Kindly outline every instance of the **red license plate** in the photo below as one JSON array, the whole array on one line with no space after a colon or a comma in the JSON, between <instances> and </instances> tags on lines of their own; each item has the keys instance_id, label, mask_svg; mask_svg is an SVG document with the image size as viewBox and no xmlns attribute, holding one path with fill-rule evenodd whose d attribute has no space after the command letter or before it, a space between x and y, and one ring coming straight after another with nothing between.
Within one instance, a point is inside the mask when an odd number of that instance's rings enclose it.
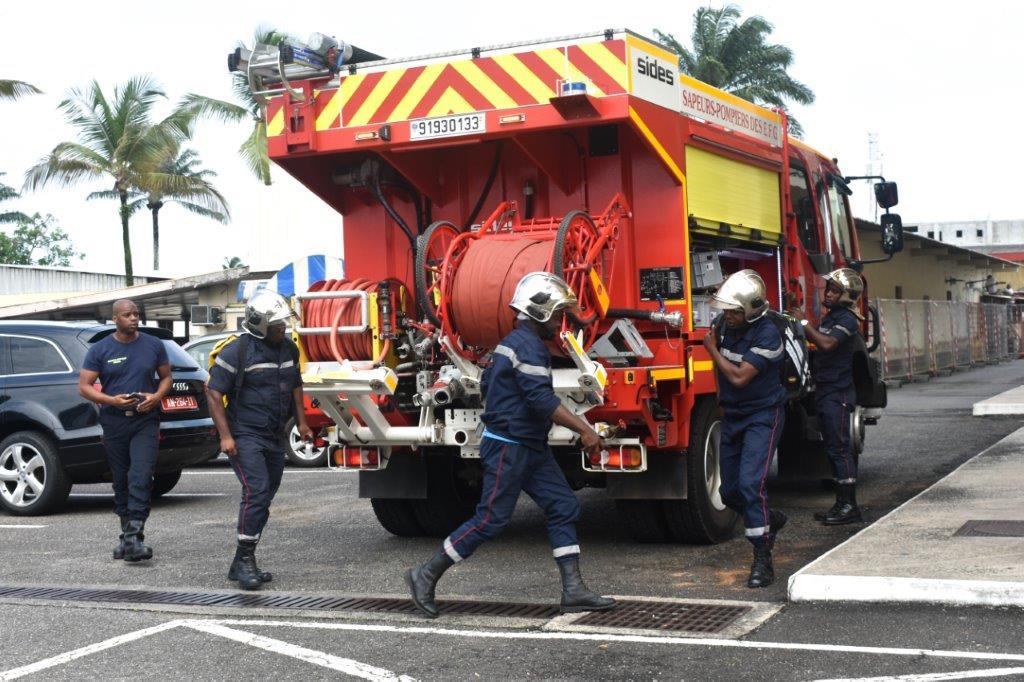
<instances>
[{"instance_id":1,"label":"red license plate","mask_svg":"<svg viewBox=\"0 0 1024 682\"><path fill-rule=\"evenodd\" d=\"M166 412L192 410L198 409L198 404L195 396L169 396L162 399L162 410Z\"/></svg>"}]
</instances>

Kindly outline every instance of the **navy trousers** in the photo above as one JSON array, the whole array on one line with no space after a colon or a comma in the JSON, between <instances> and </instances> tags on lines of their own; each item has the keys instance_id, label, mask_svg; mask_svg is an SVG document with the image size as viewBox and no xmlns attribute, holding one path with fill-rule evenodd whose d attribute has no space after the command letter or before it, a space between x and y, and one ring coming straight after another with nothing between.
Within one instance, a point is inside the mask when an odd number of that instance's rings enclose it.
<instances>
[{"instance_id":1,"label":"navy trousers","mask_svg":"<svg viewBox=\"0 0 1024 682\"><path fill-rule=\"evenodd\" d=\"M780 405L748 415L725 414L721 422L720 459L721 485L721 496L724 503L743 517L746 537L755 543L769 534L770 518L766 484L772 458L776 450L784 424L784 405Z\"/></svg>"},{"instance_id":2,"label":"navy trousers","mask_svg":"<svg viewBox=\"0 0 1024 682\"><path fill-rule=\"evenodd\" d=\"M525 491L544 512L546 516L550 543L556 561L565 561L577 558L580 552L575 525L580 513L580 505L549 449L538 450L485 437L482 443L481 458L484 471L481 499L474 516L449 535L442 544L447 555L456 562L468 557L484 542L499 535L508 525L521 491Z\"/></svg>"},{"instance_id":3,"label":"navy trousers","mask_svg":"<svg viewBox=\"0 0 1024 682\"><path fill-rule=\"evenodd\" d=\"M853 388L837 391L833 390L826 393L820 393L820 386L816 398L819 417L827 455L830 461L837 483L855 483L857 476L857 466L850 442L850 419L856 405L856 394Z\"/></svg>"},{"instance_id":4,"label":"navy trousers","mask_svg":"<svg viewBox=\"0 0 1024 682\"><path fill-rule=\"evenodd\" d=\"M112 475L112 483L115 501L115 513L122 518L145 521L150 514L151 493L158 448L160 420L154 416L123 417L119 416L102 416L100 421L103 431L103 441Z\"/></svg>"},{"instance_id":5,"label":"navy trousers","mask_svg":"<svg viewBox=\"0 0 1024 682\"><path fill-rule=\"evenodd\" d=\"M238 538L244 540L258 540L268 520L270 505L280 485L284 470L286 445L283 438L270 438L245 435L235 436L237 454L228 458L232 467L242 486L237 527Z\"/></svg>"}]
</instances>

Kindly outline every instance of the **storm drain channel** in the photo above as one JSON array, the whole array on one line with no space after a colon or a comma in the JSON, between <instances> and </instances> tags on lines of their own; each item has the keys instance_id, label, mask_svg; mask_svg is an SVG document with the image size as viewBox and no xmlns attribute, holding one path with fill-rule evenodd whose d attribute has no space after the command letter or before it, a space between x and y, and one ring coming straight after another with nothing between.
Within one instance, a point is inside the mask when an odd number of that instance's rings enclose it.
<instances>
[{"instance_id":1,"label":"storm drain channel","mask_svg":"<svg viewBox=\"0 0 1024 682\"><path fill-rule=\"evenodd\" d=\"M76 602L175 605L180 606L401 614L420 614L411 600L390 598L332 597L309 595L278 595L262 593L228 593L28 587L0 587L0 598ZM610 612L588 613L574 621L576 625L711 634L721 632L751 611L751 607L728 604L719 605L698 603L619 600L617 607ZM550 620L560 614L559 606L547 604L506 603L460 600L437 600L442 615L461 615Z\"/></svg>"}]
</instances>

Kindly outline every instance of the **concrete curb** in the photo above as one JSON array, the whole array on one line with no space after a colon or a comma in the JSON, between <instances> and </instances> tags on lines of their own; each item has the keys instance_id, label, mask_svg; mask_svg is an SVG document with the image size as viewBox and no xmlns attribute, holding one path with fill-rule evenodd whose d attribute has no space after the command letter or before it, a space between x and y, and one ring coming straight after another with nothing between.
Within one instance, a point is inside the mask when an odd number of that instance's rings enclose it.
<instances>
[{"instance_id":1,"label":"concrete curb","mask_svg":"<svg viewBox=\"0 0 1024 682\"><path fill-rule=\"evenodd\" d=\"M788 580L788 599L793 602L864 602L919 603L959 606L975 605L1024 607L1024 581L971 580L905 576L844 575L838 572L829 573L821 567L831 555L841 552L854 543L869 542L888 525L901 523L900 517L913 513L908 507L937 488L943 487L949 480L982 457L1005 448L1010 441L1021 441L1024 436L1023 427L971 458L926 489L906 501L881 519L794 573Z\"/></svg>"},{"instance_id":2,"label":"concrete curb","mask_svg":"<svg viewBox=\"0 0 1024 682\"><path fill-rule=\"evenodd\" d=\"M974 416L1017 415L1024 414L1024 385L973 404L972 412Z\"/></svg>"}]
</instances>

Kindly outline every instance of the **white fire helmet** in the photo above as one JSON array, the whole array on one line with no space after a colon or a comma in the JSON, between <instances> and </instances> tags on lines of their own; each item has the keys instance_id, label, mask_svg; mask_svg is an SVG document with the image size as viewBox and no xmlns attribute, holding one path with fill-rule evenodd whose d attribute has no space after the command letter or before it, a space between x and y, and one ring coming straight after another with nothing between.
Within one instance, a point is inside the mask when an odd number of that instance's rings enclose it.
<instances>
[{"instance_id":1,"label":"white fire helmet","mask_svg":"<svg viewBox=\"0 0 1024 682\"><path fill-rule=\"evenodd\" d=\"M284 322L296 316L284 297L274 292L264 290L258 292L250 298L246 305L245 316L242 322L242 326L255 337L262 339L266 337L268 329L271 325Z\"/></svg>"},{"instance_id":2,"label":"white fire helmet","mask_svg":"<svg viewBox=\"0 0 1024 682\"><path fill-rule=\"evenodd\" d=\"M863 291L864 287L863 279L856 271L850 268L841 268L828 273L825 277L826 282L830 282L841 290L841 294L839 298L839 305L846 307L853 307Z\"/></svg>"},{"instance_id":3,"label":"white fire helmet","mask_svg":"<svg viewBox=\"0 0 1024 682\"><path fill-rule=\"evenodd\" d=\"M710 307L726 310L741 310L747 323L754 322L763 316L769 308L764 280L753 270L745 269L730 275L711 298Z\"/></svg>"},{"instance_id":4,"label":"white fire helmet","mask_svg":"<svg viewBox=\"0 0 1024 682\"><path fill-rule=\"evenodd\" d=\"M564 280L548 272L532 272L524 276L519 282L509 306L542 324L548 322L556 311L575 308L578 303L576 296Z\"/></svg>"}]
</instances>

